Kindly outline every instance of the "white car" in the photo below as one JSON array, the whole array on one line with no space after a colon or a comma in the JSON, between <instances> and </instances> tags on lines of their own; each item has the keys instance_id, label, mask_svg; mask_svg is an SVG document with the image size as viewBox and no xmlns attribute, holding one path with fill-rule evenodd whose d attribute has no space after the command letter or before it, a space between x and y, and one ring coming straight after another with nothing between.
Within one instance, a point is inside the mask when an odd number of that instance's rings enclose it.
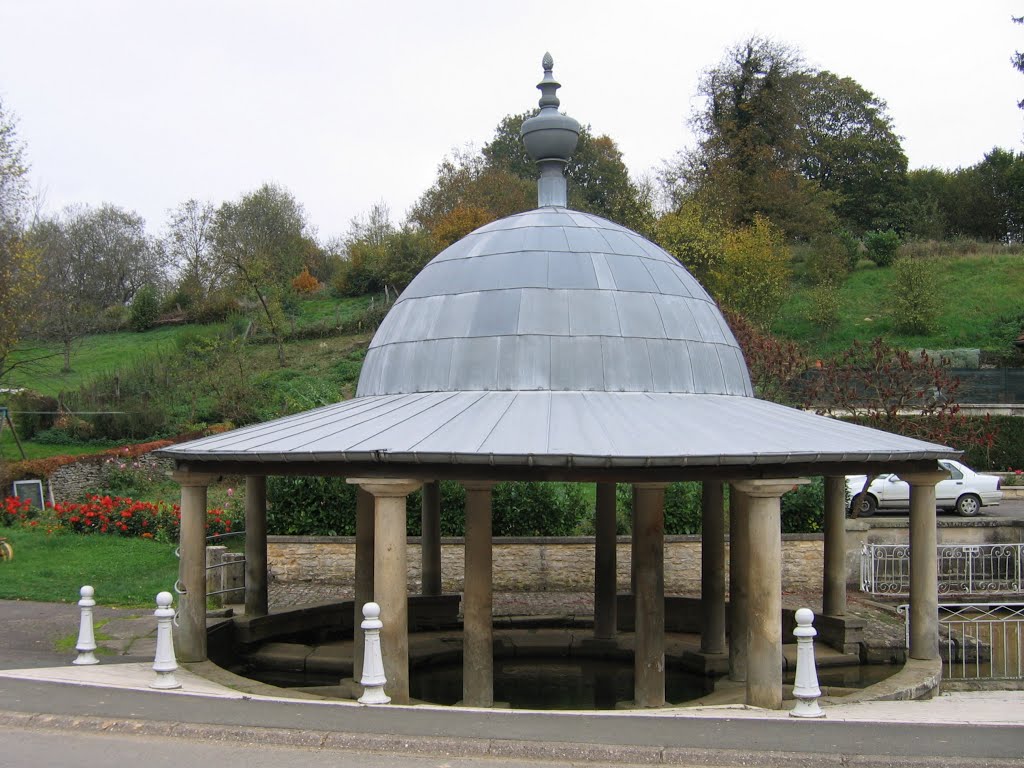
<instances>
[{"instance_id":1,"label":"white car","mask_svg":"<svg viewBox=\"0 0 1024 768\"><path fill-rule=\"evenodd\" d=\"M940 481L936 487L936 503L938 508L954 510L962 516L973 516L978 514L983 506L998 505L1002 498L1001 477L978 473L957 461L943 460L938 463L950 473L950 478ZM858 517L872 516L877 509L909 509L909 485L894 474L883 474L873 480L861 502ZM851 511L854 499L862 491L866 475L852 475L846 477L847 492L850 499Z\"/></svg>"}]
</instances>

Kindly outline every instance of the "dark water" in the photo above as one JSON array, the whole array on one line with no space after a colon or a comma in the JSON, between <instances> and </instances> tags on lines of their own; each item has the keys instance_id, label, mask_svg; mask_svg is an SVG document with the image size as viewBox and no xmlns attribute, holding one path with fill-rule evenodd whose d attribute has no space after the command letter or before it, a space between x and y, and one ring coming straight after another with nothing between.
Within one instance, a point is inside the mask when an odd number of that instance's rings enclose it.
<instances>
[{"instance_id":1,"label":"dark water","mask_svg":"<svg viewBox=\"0 0 1024 768\"><path fill-rule=\"evenodd\" d=\"M549 710L568 709L613 709L617 703L632 700L634 680L632 664L628 662L579 658L515 658L494 660L494 699L516 708ZM411 697L437 704L452 705L462 699L462 663L456 663L411 669L410 689ZM705 695L711 690L711 682L708 678L669 668L666 672L666 698L671 703L690 701Z\"/></svg>"}]
</instances>

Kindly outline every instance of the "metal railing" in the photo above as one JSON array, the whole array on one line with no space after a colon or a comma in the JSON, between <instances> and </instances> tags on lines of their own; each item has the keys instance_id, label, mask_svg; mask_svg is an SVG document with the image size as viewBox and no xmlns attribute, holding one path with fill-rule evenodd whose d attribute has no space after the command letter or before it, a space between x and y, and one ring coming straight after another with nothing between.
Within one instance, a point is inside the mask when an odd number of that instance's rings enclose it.
<instances>
[{"instance_id":1,"label":"metal railing","mask_svg":"<svg viewBox=\"0 0 1024 768\"><path fill-rule=\"evenodd\" d=\"M948 603L939 605L939 618L940 652L944 660L943 677L950 680L1011 680L1024 679L1024 603ZM897 610L906 617L907 644L909 648L909 605L901 605Z\"/></svg>"},{"instance_id":2,"label":"metal railing","mask_svg":"<svg viewBox=\"0 0 1024 768\"><path fill-rule=\"evenodd\" d=\"M1021 577L1024 570L1024 544L942 544L937 547L938 590L940 594L1024 594L1024 582ZM863 544L861 555L860 582L862 592L879 595L904 595L910 592L910 549L909 545Z\"/></svg>"},{"instance_id":3,"label":"metal railing","mask_svg":"<svg viewBox=\"0 0 1024 768\"><path fill-rule=\"evenodd\" d=\"M210 563L208 554L205 568L207 575L207 598L214 597L228 593L244 592L245 584L245 559L244 555L239 556L226 560ZM220 540L245 535L245 530L214 534L206 537L207 547L216 546ZM186 591L179 578L174 585L174 591L180 595L185 595ZM232 580L236 583L224 586L226 571L221 570L231 568ZM211 572L222 571L217 575L221 578L211 578ZM180 545L175 550L175 554L180 560ZM221 584L221 588L211 588L216 581Z\"/></svg>"}]
</instances>

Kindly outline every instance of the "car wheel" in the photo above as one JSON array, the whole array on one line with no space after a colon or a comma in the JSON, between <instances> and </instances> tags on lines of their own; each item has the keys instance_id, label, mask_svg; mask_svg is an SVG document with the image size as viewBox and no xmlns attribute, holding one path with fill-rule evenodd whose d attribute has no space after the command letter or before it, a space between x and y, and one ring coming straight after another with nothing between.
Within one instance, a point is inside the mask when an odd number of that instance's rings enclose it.
<instances>
[{"instance_id":1,"label":"car wheel","mask_svg":"<svg viewBox=\"0 0 1024 768\"><path fill-rule=\"evenodd\" d=\"M877 508L877 500L869 493L862 497L859 510L856 515L858 517L869 517L873 516ZM853 511L853 504L856 500L856 495L851 502L851 514Z\"/></svg>"},{"instance_id":2,"label":"car wheel","mask_svg":"<svg viewBox=\"0 0 1024 768\"><path fill-rule=\"evenodd\" d=\"M973 494L966 494L958 498L956 505L956 511L960 516L969 517L975 516L979 514L981 507L981 501L979 497Z\"/></svg>"}]
</instances>

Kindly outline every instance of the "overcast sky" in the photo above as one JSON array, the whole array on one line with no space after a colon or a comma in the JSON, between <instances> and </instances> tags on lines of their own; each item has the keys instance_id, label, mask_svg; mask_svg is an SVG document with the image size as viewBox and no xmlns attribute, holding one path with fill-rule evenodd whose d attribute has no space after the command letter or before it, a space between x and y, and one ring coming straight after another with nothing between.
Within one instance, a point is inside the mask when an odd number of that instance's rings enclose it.
<instances>
[{"instance_id":1,"label":"overcast sky","mask_svg":"<svg viewBox=\"0 0 1024 768\"><path fill-rule=\"evenodd\" d=\"M994 146L1021 150L1024 114L1015 104L1024 96L1024 77L1009 65L1014 50L1024 50L1024 27L1010 21L1024 6L1001 0L906 2L648 2L644 0L516 2L293 0L0 0L0 99L19 119L19 134L28 147L33 185L43 192L49 211L74 203L112 203L141 212L153 234L161 232L168 209L191 196L220 204L271 180L288 188L303 205L322 239L345 232L351 219L383 200L398 220L433 179L438 162L456 146L486 143L502 116L536 106L542 54L552 51L564 111L616 140L632 173L656 172L663 161L694 141L688 126L701 71L720 61L728 47L756 33L801 49L808 64L853 78L887 102L912 167L972 165Z\"/></svg>"}]
</instances>

